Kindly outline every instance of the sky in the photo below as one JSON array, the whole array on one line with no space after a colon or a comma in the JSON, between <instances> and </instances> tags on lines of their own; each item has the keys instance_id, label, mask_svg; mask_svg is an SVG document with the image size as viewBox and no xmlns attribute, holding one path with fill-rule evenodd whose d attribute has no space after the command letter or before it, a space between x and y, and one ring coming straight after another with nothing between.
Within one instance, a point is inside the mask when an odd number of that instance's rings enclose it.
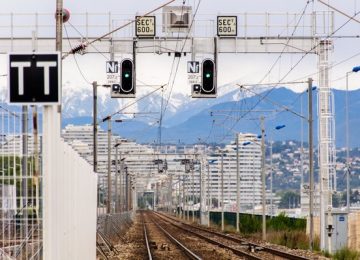
<instances>
[{"instance_id":1,"label":"sky","mask_svg":"<svg viewBox=\"0 0 360 260\"><path fill-rule=\"evenodd\" d=\"M307 4L306 0L254 0L250 1L238 0L201 0L198 13L199 19L215 19L216 15L223 14L232 14L249 13L253 24L263 24L263 15L253 15L268 13L296 13L301 14ZM257 83L269 70L278 58L280 54L242 54L230 55L219 55L218 71L218 86L236 81L243 83ZM149 1L145 0L140 1L108 0L97 1L91 0L64 0L64 5L71 13L70 23L76 24L82 16L82 22L86 11L93 16L91 23L95 24L106 19L105 13L120 14L125 14L118 17L132 17L146 12L166 2L158 0ZM89 87L89 83L96 80L101 83L106 81L105 62L109 59L109 55L93 54L75 55L76 61L71 55L63 61L63 82L70 86L75 88ZM360 64L360 55L345 62L342 62L352 56L360 53L360 39L334 39L334 51L331 55L330 63L336 66L331 70L332 88L345 89L345 81L344 76L352 67ZM169 77L173 58L166 55L139 55L137 59L137 78L146 84L161 85L172 81ZM5 14L10 13L28 13L49 14L46 19L50 19L55 9L56 0L17 0L7 1L3 0L0 21L8 21ZM283 55L263 82L276 82L284 76L289 70L303 55ZM317 55L307 55L283 81L290 81L305 77L317 71ZM174 93L179 92L190 95L190 87L187 83L186 62L191 57L181 59L178 72L174 82ZM360 11L360 0L350 0L346 1L336 0L326 1L326 2L351 16ZM358 34L359 22L351 21L337 32L336 36L352 36ZM317 1L309 1L305 13L310 13L314 11L329 11L329 8ZM0 47L0 75L7 73L6 56ZM349 19L335 11L335 30L342 25ZM352 75L349 82L351 90L359 87L360 75ZM26 16L17 16L15 23L26 23ZM22 29L19 33L25 36L31 35L31 29ZM6 77L0 77L0 84L2 88L6 85ZM194 6L198 3L198 0L190 0L185 3ZM302 91L306 85L292 87L296 91ZM1 36L7 35L5 29L0 29ZM177 0L171 5L181 5L182 1ZM68 32L75 31L67 23ZM125 57L117 53L116 58L120 59ZM114 21L112 22L121 25L124 21ZM316 76L313 76L316 84ZM356 18L360 19L360 14ZM206 57L197 57L201 59Z\"/></svg>"}]
</instances>

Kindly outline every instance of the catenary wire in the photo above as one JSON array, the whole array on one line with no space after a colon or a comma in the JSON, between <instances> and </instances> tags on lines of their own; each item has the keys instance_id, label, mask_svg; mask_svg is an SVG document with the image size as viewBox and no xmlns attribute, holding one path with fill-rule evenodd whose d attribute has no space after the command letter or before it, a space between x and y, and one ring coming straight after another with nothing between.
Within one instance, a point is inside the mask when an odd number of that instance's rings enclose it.
<instances>
[{"instance_id":1,"label":"catenary wire","mask_svg":"<svg viewBox=\"0 0 360 260\"><path fill-rule=\"evenodd\" d=\"M280 61L289 43L292 36L294 36L305 14L307 9L310 2L311 1L307 1L305 6L298 20L297 21L291 34L291 37L288 38L287 42L283 48L277 59L275 61L271 66L270 68L262 78L259 82L258 84L261 84L265 79L268 75L270 75L273 70L278 62ZM226 123L228 120L228 118L224 118L223 123ZM236 102L233 106L231 110L235 110L234 109L234 108L238 102ZM230 111L228 114L230 115L232 112ZM241 100L238 101L241 102ZM237 123L236 121L235 125Z\"/></svg>"},{"instance_id":2,"label":"catenary wire","mask_svg":"<svg viewBox=\"0 0 360 260\"><path fill-rule=\"evenodd\" d=\"M306 56L319 46L321 42L320 42L311 48L305 53L302 56L290 69L280 80L278 84L279 84L295 69ZM230 131L231 130L232 131L241 118L242 118L245 116L258 106L258 104L274 90L278 85L276 85L266 92L265 95L256 102L248 112L247 112L237 120L235 122L229 130ZM350 19L349 19L324 39L325 40L329 38L340 30L345 26L352 20ZM356 12L353 16L354 17L356 17L360 12ZM224 140L223 138L220 142Z\"/></svg>"},{"instance_id":3,"label":"catenary wire","mask_svg":"<svg viewBox=\"0 0 360 260\"><path fill-rule=\"evenodd\" d=\"M98 41L99 41L108 36L132 24L138 20L155 12L168 5L172 3L177 0L171 0L146 13L141 16L139 16L132 20L128 22L121 26L120 26L113 30L89 42L85 42L74 48L69 52L65 54L64 54L62 58L64 59L71 54L75 54L76 53L80 50L84 50L87 47Z\"/></svg>"},{"instance_id":4,"label":"catenary wire","mask_svg":"<svg viewBox=\"0 0 360 260\"><path fill-rule=\"evenodd\" d=\"M78 70L83 79L87 84L91 85L92 83L87 79L82 71L76 58L74 54L73 57ZM71 42L70 42L67 29L66 25L64 25L64 30L67 37L70 48L72 48Z\"/></svg>"}]
</instances>

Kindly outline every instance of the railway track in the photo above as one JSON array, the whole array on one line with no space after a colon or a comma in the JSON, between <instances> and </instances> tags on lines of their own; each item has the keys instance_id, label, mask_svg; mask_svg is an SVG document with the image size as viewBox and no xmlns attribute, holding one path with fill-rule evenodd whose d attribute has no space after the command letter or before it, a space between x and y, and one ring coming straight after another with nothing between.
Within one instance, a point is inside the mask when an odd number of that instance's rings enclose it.
<instances>
[{"instance_id":1,"label":"railway track","mask_svg":"<svg viewBox=\"0 0 360 260\"><path fill-rule=\"evenodd\" d=\"M146 247L147 255L149 260L156 259L187 259L200 260L203 259L187 247L172 235L158 223L156 223L151 215L147 213L141 212L142 217L143 229ZM147 220L145 222L145 215L147 216ZM176 246L174 247L170 245Z\"/></svg>"},{"instance_id":2,"label":"railway track","mask_svg":"<svg viewBox=\"0 0 360 260\"><path fill-rule=\"evenodd\" d=\"M306 257L297 255L277 249L255 243L248 240L235 237L203 228L195 226L185 223L167 215L155 212L154 214L171 224L203 239L210 243L214 244L232 251L236 255L245 257L248 259L272 259L271 256L275 257L277 259L281 258L283 259L302 260L311 259Z\"/></svg>"}]
</instances>

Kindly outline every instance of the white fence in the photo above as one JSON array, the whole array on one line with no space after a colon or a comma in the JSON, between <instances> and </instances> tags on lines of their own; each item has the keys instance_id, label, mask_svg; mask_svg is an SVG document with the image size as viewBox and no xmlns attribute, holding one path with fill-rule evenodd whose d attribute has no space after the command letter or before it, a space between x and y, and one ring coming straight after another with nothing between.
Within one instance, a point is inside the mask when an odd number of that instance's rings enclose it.
<instances>
[{"instance_id":1,"label":"white fence","mask_svg":"<svg viewBox=\"0 0 360 260\"><path fill-rule=\"evenodd\" d=\"M23 118L21 113L18 108L8 108L0 103L0 259L42 259L42 230L43 225L42 210L42 172L38 165L41 161L41 155L38 135L32 131L31 126L34 120L30 116ZM33 149L36 145L37 149Z\"/></svg>"},{"instance_id":2,"label":"white fence","mask_svg":"<svg viewBox=\"0 0 360 260\"><path fill-rule=\"evenodd\" d=\"M0 104L0 259L65 260L96 260L97 195L97 176L92 170L92 166L82 158L71 147L58 137L54 139L42 138L42 134L36 134L33 127L35 119L28 113L24 113L25 119L17 107L10 107ZM49 140L51 150L51 161L45 150L45 140ZM38 131L42 131L41 126Z\"/></svg>"},{"instance_id":3,"label":"white fence","mask_svg":"<svg viewBox=\"0 0 360 260\"><path fill-rule=\"evenodd\" d=\"M83 158L66 143L62 140L59 140L56 154L57 162L57 166L54 172L48 173L44 172L44 181L45 185L44 202L44 259L62 260L63 259L96 259L96 236L97 214L97 177L92 170L92 166L87 163Z\"/></svg>"}]
</instances>

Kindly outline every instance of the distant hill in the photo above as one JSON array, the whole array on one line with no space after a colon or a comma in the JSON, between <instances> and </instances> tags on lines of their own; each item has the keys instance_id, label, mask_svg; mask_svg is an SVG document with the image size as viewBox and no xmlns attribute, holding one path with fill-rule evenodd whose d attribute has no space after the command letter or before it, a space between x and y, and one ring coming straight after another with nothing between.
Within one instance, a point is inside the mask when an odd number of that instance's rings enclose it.
<instances>
[{"instance_id":1,"label":"distant hill","mask_svg":"<svg viewBox=\"0 0 360 260\"><path fill-rule=\"evenodd\" d=\"M274 104L274 102L282 105L300 114L301 110L301 98L303 102L303 115L307 118L307 93L301 95L281 86L269 92L265 91L261 95L267 94L267 98L259 102L259 96L246 97L246 95L240 95L238 90L230 92L217 99L202 99L192 100L181 105L172 106L172 111L163 121L162 136L163 142L175 142L192 143L205 141L210 142L227 142L233 139L234 131L260 133L259 118L262 113L266 117L265 126L268 138L276 140L300 140L301 132L301 118ZM151 121L147 121L136 118L113 125L113 131L127 138L135 139L139 142L152 142L158 139L159 130L156 118ZM333 90L334 95L336 122L336 146L345 146L345 91ZM360 141L356 133L360 126L360 117L356 115L360 109L360 90L349 91L350 115L350 142L352 147L360 147ZM76 124L92 123L91 117L63 118L63 126L67 124ZM314 139L317 140L317 96L314 92ZM307 121L303 120L303 139L307 141ZM259 113L253 112L245 112L255 107L256 111L272 110L276 111ZM274 130L275 126L285 123L286 127L278 131ZM147 104L155 110L156 104ZM80 110L73 106L71 110ZM159 104L158 98L155 103Z\"/></svg>"}]
</instances>

